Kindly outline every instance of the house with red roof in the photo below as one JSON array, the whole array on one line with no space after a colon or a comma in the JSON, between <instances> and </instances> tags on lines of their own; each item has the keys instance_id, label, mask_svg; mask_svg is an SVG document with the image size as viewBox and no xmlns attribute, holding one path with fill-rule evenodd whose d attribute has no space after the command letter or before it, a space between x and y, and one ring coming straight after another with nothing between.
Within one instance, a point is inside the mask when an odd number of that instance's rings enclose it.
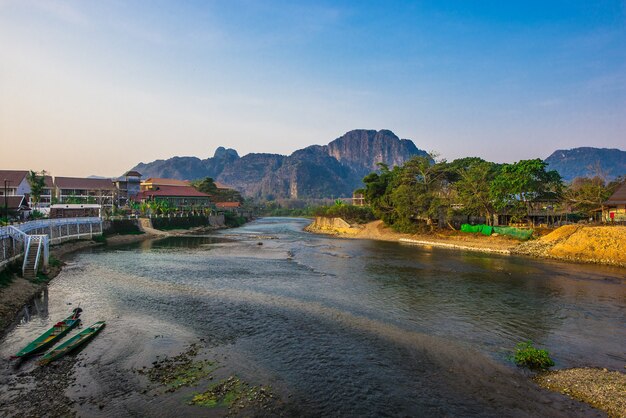
<instances>
[{"instance_id":1,"label":"house with red roof","mask_svg":"<svg viewBox=\"0 0 626 418\"><path fill-rule=\"evenodd\" d=\"M189 185L160 185L150 184L150 189L146 188L138 193L133 199L138 202L147 202L159 200L167 201L171 207L176 208L181 211L190 210L199 210L207 208L211 206L210 196L197 190Z\"/></svg>"},{"instance_id":2,"label":"house with red roof","mask_svg":"<svg viewBox=\"0 0 626 418\"><path fill-rule=\"evenodd\" d=\"M235 202L215 202L215 206L218 211L222 211L237 212L241 207L241 203L237 201L233 201Z\"/></svg>"}]
</instances>

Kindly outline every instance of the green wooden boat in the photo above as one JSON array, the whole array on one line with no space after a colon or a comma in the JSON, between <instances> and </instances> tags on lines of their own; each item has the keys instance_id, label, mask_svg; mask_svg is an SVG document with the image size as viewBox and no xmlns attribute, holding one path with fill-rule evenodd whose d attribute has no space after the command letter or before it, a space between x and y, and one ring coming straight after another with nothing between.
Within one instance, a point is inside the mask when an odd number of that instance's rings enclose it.
<instances>
[{"instance_id":1,"label":"green wooden boat","mask_svg":"<svg viewBox=\"0 0 626 418\"><path fill-rule=\"evenodd\" d=\"M79 317L82 310L81 308L75 308L71 316L57 323L51 328L17 353L14 357L20 358L24 358L40 352L51 346L65 335L72 329L77 326L80 321Z\"/></svg>"},{"instance_id":2,"label":"green wooden boat","mask_svg":"<svg viewBox=\"0 0 626 418\"><path fill-rule=\"evenodd\" d=\"M79 333L70 339L49 352L41 358L38 364L44 365L49 363L76 349L89 341L103 329L105 325L105 321L99 321Z\"/></svg>"}]
</instances>

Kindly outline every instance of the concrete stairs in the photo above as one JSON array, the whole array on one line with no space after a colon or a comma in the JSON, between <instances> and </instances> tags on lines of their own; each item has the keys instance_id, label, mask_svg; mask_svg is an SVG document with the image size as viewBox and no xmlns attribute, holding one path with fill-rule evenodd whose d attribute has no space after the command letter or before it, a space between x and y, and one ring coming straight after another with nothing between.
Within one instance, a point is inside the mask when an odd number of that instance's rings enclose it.
<instances>
[{"instance_id":1,"label":"concrete stairs","mask_svg":"<svg viewBox=\"0 0 626 418\"><path fill-rule=\"evenodd\" d=\"M27 257L25 261L23 273L23 277L26 279L32 279L36 278L36 274L39 266L36 265L37 261L37 255L39 246L42 245L41 241L35 240L31 240L29 248Z\"/></svg>"}]
</instances>

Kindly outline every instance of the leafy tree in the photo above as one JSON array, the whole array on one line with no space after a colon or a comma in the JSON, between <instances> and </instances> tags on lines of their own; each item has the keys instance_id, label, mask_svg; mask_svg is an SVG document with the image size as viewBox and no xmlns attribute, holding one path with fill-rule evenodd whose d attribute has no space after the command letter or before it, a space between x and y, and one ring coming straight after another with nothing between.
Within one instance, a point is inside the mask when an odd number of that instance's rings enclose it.
<instances>
[{"instance_id":1,"label":"leafy tree","mask_svg":"<svg viewBox=\"0 0 626 418\"><path fill-rule=\"evenodd\" d=\"M29 184L31 191L31 199L36 209L40 201L42 195L45 188L45 179L46 171L44 170L39 174L31 169L27 175L27 181Z\"/></svg>"},{"instance_id":2,"label":"leafy tree","mask_svg":"<svg viewBox=\"0 0 626 418\"><path fill-rule=\"evenodd\" d=\"M511 164L503 164L491 184L490 193L495 208L499 211L507 211L515 218L520 219L529 213L532 201L547 200L557 201L562 193L563 186L561 176L554 170L546 171L547 163L539 159L524 160Z\"/></svg>"},{"instance_id":3,"label":"leafy tree","mask_svg":"<svg viewBox=\"0 0 626 418\"><path fill-rule=\"evenodd\" d=\"M231 189L221 189L217 187L213 178L209 177L205 177L204 179L192 181L191 185L199 191L207 194L211 197L213 201L222 202L239 202L243 204L244 200L239 191Z\"/></svg>"},{"instance_id":4,"label":"leafy tree","mask_svg":"<svg viewBox=\"0 0 626 418\"><path fill-rule=\"evenodd\" d=\"M492 224L492 216L496 211L492 197L490 193L490 186L498 170L497 164L488 162L478 158L466 158L461 160L455 160L452 164L452 169L448 171L457 179L454 184L454 188L457 194L457 201L463 205L463 212L469 215L485 216L488 224Z\"/></svg>"}]
</instances>

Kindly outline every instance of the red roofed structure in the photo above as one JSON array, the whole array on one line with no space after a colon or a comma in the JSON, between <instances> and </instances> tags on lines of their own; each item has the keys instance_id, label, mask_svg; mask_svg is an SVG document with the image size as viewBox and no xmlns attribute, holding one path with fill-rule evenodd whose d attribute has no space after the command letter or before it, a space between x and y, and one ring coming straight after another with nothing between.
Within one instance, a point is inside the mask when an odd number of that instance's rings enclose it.
<instances>
[{"instance_id":1,"label":"red roofed structure","mask_svg":"<svg viewBox=\"0 0 626 418\"><path fill-rule=\"evenodd\" d=\"M142 190L134 198L135 201L144 202L158 200L165 200L169 202L169 204L182 210L184 210L188 207L203 208L210 206L210 196L197 190L189 185L181 186L170 186L162 185L150 190Z\"/></svg>"}]
</instances>

